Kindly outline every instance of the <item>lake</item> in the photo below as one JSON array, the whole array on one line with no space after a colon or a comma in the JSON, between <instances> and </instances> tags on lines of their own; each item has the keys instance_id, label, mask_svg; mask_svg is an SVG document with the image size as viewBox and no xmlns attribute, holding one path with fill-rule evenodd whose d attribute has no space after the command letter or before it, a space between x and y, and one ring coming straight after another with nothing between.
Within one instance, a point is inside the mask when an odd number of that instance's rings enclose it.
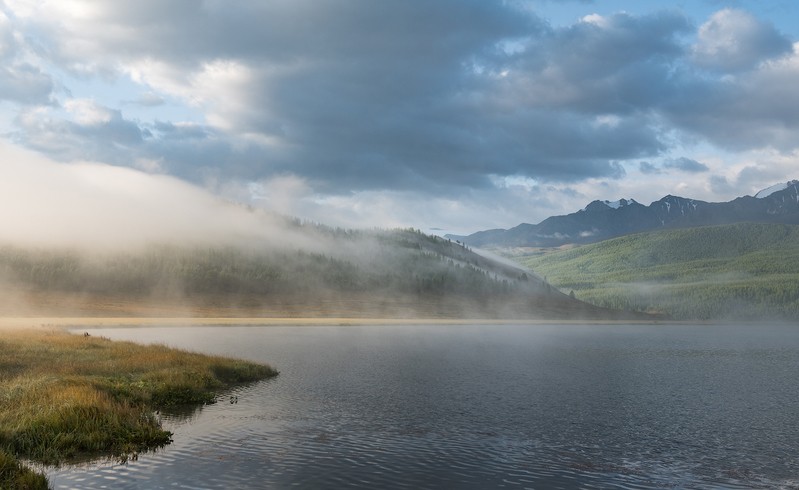
<instances>
[{"instance_id":1,"label":"lake","mask_svg":"<svg viewBox=\"0 0 799 490\"><path fill-rule=\"evenodd\" d=\"M163 416L165 426L174 432L173 444L125 464L103 462L47 472L54 489L389 488L597 488L651 489L658 488L799 488L799 325L690 326L686 325L433 325L419 326L113 328L89 330L92 335L159 344L271 363L281 371L277 378L227 392L220 402L181 416Z\"/></svg>"}]
</instances>

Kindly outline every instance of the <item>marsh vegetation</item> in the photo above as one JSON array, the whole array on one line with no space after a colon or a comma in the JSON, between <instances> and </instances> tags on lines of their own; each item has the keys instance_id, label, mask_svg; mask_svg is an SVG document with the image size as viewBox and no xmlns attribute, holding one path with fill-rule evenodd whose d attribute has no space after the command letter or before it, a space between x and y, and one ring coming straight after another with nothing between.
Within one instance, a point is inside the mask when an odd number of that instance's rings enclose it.
<instances>
[{"instance_id":1,"label":"marsh vegetation","mask_svg":"<svg viewBox=\"0 0 799 490\"><path fill-rule=\"evenodd\" d=\"M58 464L73 461L105 457L124 459L144 451L164 446L171 441L171 433L162 428L155 411L214 402L219 392L227 387L276 376L277 371L266 365L187 352L157 345L145 346L127 342L112 342L101 337L74 335L62 331L4 330L0 332L0 346L3 356L0 366L0 488L46 488L46 479L20 464L20 459L46 464Z\"/></svg>"}]
</instances>

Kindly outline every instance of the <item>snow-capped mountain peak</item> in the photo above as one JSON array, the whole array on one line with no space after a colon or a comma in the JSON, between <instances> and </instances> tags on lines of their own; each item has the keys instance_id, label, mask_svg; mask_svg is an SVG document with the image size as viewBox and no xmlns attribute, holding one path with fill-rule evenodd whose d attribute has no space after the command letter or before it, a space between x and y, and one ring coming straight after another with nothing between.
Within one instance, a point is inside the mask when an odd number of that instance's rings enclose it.
<instances>
[{"instance_id":1,"label":"snow-capped mountain peak","mask_svg":"<svg viewBox=\"0 0 799 490\"><path fill-rule=\"evenodd\" d=\"M765 198L777 192L784 190L793 185L799 184L799 181L794 180L787 182L783 183L779 183L762 190L756 193L754 197L760 199Z\"/></svg>"},{"instance_id":2,"label":"snow-capped mountain peak","mask_svg":"<svg viewBox=\"0 0 799 490\"><path fill-rule=\"evenodd\" d=\"M622 199L615 201L603 201L606 205L614 209L618 209L621 207L623 207L637 202L633 199L626 199L622 198Z\"/></svg>"},{"instance_id":3,"label":"snow-capped mountain peak","mask_svg":"<svg viewBox=\"0 0 799 490\"><path fill-rule=\"evenodd\" d=\"M455 238L473 246L558 247L568 244L586 244L630 234L662 229L675 229L745 222L799 224L799 180L792 180L786 183L773 186L756 194L757 199L747 196L724 202L712 203L672 195L668 195L646 207L631 199L622 199L614 201L595 200L579 211L564 216L552 216L537 224L522 224L508 230L489 230L468 236Z\"/></svg>"},{"instance_id":4,"label":"snow-capped mountain peak","mask_svg":"<svg viewBox=\"0 0 799 490\"><path fill-rule=\"evenodd\" d=\"M623 198L616 201L600 200L594 201L584 208L583 207L583 211L587 211L591 208L597 205L603 205L608 207L612 209L617 209L633 204L638 204L634 199L625 199Z\"/></svg>"}]
</instances>

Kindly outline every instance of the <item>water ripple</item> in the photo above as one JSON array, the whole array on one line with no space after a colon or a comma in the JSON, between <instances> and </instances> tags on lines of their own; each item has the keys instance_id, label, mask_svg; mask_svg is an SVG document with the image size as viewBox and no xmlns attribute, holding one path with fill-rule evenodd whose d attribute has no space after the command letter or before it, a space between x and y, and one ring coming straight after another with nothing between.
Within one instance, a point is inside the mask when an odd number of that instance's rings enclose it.
<instances>
[{"instance_id":1,"label":"water ripple","mask_svg":"<svg viewBox=\"0 0 799 490\"><path fill-rule=\"evenodd\" d=\"M449 327L311 328L233 328L104 330L95 334L115 338L161 342L185 348L267 361L281 369L279 378L230 392L239 397L235 405L221 401L188 416L163 416L164 424L175 433L173 445L124 464L99 463L48 471L55 489L380 488L533 488L632 489L799 488L799 430L791 407L799 406L799 335L793 330L754 335L749 331L701 329L602 326L578 327L457 326Z\"/></svg>"}]
</instances>

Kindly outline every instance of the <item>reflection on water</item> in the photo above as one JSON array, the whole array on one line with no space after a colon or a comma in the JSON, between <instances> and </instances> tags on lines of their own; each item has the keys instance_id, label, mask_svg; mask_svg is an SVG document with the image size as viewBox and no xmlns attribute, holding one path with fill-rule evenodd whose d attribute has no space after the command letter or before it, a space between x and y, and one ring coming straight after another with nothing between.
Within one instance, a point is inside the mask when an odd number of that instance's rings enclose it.
<instances>
[{"instance_id":1,"label":"reflection on water","mask_svg":"<svg viewBox=\"0 0 799 490\"><path fill-rule=\"evenodd\" d=\"M799 488L799 328L792 326L484 326L298 327L228 327L109 329L91 332L111 338L164 343L178 347L269 362L282 371L278 378L243 388L187 417L165 417L164 424L176 433L172 445L123 465L99 464L50 472L51 485L57 489L257 488L657 488ZM238 396L238 403L228 403L230 395Z\"/></svg>"}]
</instances>

